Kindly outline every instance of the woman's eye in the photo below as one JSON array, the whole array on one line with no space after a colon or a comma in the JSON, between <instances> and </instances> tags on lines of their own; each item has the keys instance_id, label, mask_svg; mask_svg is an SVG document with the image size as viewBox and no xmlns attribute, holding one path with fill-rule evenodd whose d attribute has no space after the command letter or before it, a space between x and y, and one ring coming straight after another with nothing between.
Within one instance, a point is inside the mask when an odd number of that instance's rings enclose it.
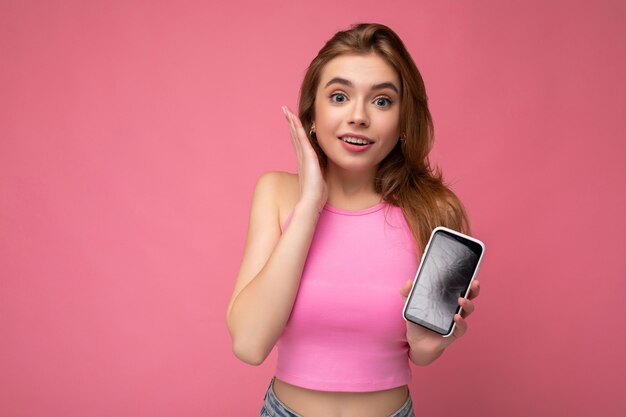
<instances>
[{"instance_id":1,"label":"woman's eye","mask_svg":"<svg viewBox=\"0 0 626 417\"><path fill-rule=\"evenodd\" d=\"M346 96L344 94L340 93L335 93L330 96L332 102L341 103L345 101L346 100Z\"/></svg>"},{"instance_id":2,"label":"woman's eye","mask_svg":"<svg viewBox=\"0 0 626 417\"><path fill-rule=\"evenodd\" d=\"M384 107L388 107L392 104L391 100L385 97L380 97L376 99L375 98L375 103L377 106Z\"/></svg>"}]
</instances>

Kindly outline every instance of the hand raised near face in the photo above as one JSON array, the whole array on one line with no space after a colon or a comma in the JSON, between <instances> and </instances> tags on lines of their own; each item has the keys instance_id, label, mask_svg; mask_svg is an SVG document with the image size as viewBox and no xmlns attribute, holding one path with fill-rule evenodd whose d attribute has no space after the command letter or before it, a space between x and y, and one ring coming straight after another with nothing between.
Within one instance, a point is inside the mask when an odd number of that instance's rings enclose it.
<instances>
[{"instance_id":1,"label":"hand raised near face","mask_svg":"<svg viewBox=\"0 0 626 417\"><path fill-rule=\"evenodd\" d=\"M284 105L282 109L288 122L292 145L296 154L298 166L298 170L300 189L300 198L299 202L303 204L312 204L319 213L326 202L328 195L327 187L319 162L317 155L314 150L309 141L299 118L294 114Z\"/></svg>"}]
</instances>

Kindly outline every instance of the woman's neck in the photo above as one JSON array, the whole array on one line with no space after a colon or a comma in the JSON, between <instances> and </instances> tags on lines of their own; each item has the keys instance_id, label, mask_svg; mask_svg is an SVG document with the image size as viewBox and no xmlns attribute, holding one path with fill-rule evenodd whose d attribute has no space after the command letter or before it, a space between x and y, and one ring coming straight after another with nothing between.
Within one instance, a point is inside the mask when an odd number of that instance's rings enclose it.
<instances>
[{"instance_id":1,"label":"woman's neck","mask_svg":"<svg viewBox=\"0 0 626 417\"><path fill-rule=\"evenodd\" d=\"M372 170L368 172L353 172L344 170L329 166L326 172L326 180L328 187L328 204L334 207L351 210L356 210L370 207L375 205L381 201L381 196L377 194L374 188L374 176L376 171Z\"/></svg>"}]
</instances>

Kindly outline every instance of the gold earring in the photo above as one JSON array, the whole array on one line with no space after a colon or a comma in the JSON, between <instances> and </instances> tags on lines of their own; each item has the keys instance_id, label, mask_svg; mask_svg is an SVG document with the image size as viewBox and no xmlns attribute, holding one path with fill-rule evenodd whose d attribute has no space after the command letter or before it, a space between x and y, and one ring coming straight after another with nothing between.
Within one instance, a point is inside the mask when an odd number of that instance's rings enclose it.
<instances>
[{"instance_id":1,"label":"gold earring","mask_svg":"<svg viewBox=\"0 0 626 417\"><path fill-rule=\"evenodd\" d=\"M309 133L309 137L313 139L315 139L317 139L315 138L317 137L313 138L313 136L315 133L315 124L313 123L310 129Z\"/></svg>"},{"instance_id":2,"label":"gold earring","mask_svg":"<svg viewBox=\"0 0 626 417\"><path fill-rule=\"evenodd\" d=\"M400 143L401 147L401 152L406 152L405 147L406 149L406 134L404 133L402 133L399 138Z\"/></svg>"}]
</instances>

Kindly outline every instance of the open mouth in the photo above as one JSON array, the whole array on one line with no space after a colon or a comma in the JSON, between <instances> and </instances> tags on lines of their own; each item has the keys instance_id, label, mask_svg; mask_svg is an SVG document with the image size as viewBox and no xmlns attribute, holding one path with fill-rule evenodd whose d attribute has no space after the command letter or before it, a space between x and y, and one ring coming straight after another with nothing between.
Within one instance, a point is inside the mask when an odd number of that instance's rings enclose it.
<instances>
[{"instance_id":1,"label":"open mouth","mask_svg":"<svg viewBox=\"0 0 626 417\"><path fill-rule=\"evenodd\" d=\"M339 139L343 141L352 145L361 146L366 146L374 142L372 142L365 139L347 136L343 136L345 137L339 137Z\"/></svg>"}]
</instances>

